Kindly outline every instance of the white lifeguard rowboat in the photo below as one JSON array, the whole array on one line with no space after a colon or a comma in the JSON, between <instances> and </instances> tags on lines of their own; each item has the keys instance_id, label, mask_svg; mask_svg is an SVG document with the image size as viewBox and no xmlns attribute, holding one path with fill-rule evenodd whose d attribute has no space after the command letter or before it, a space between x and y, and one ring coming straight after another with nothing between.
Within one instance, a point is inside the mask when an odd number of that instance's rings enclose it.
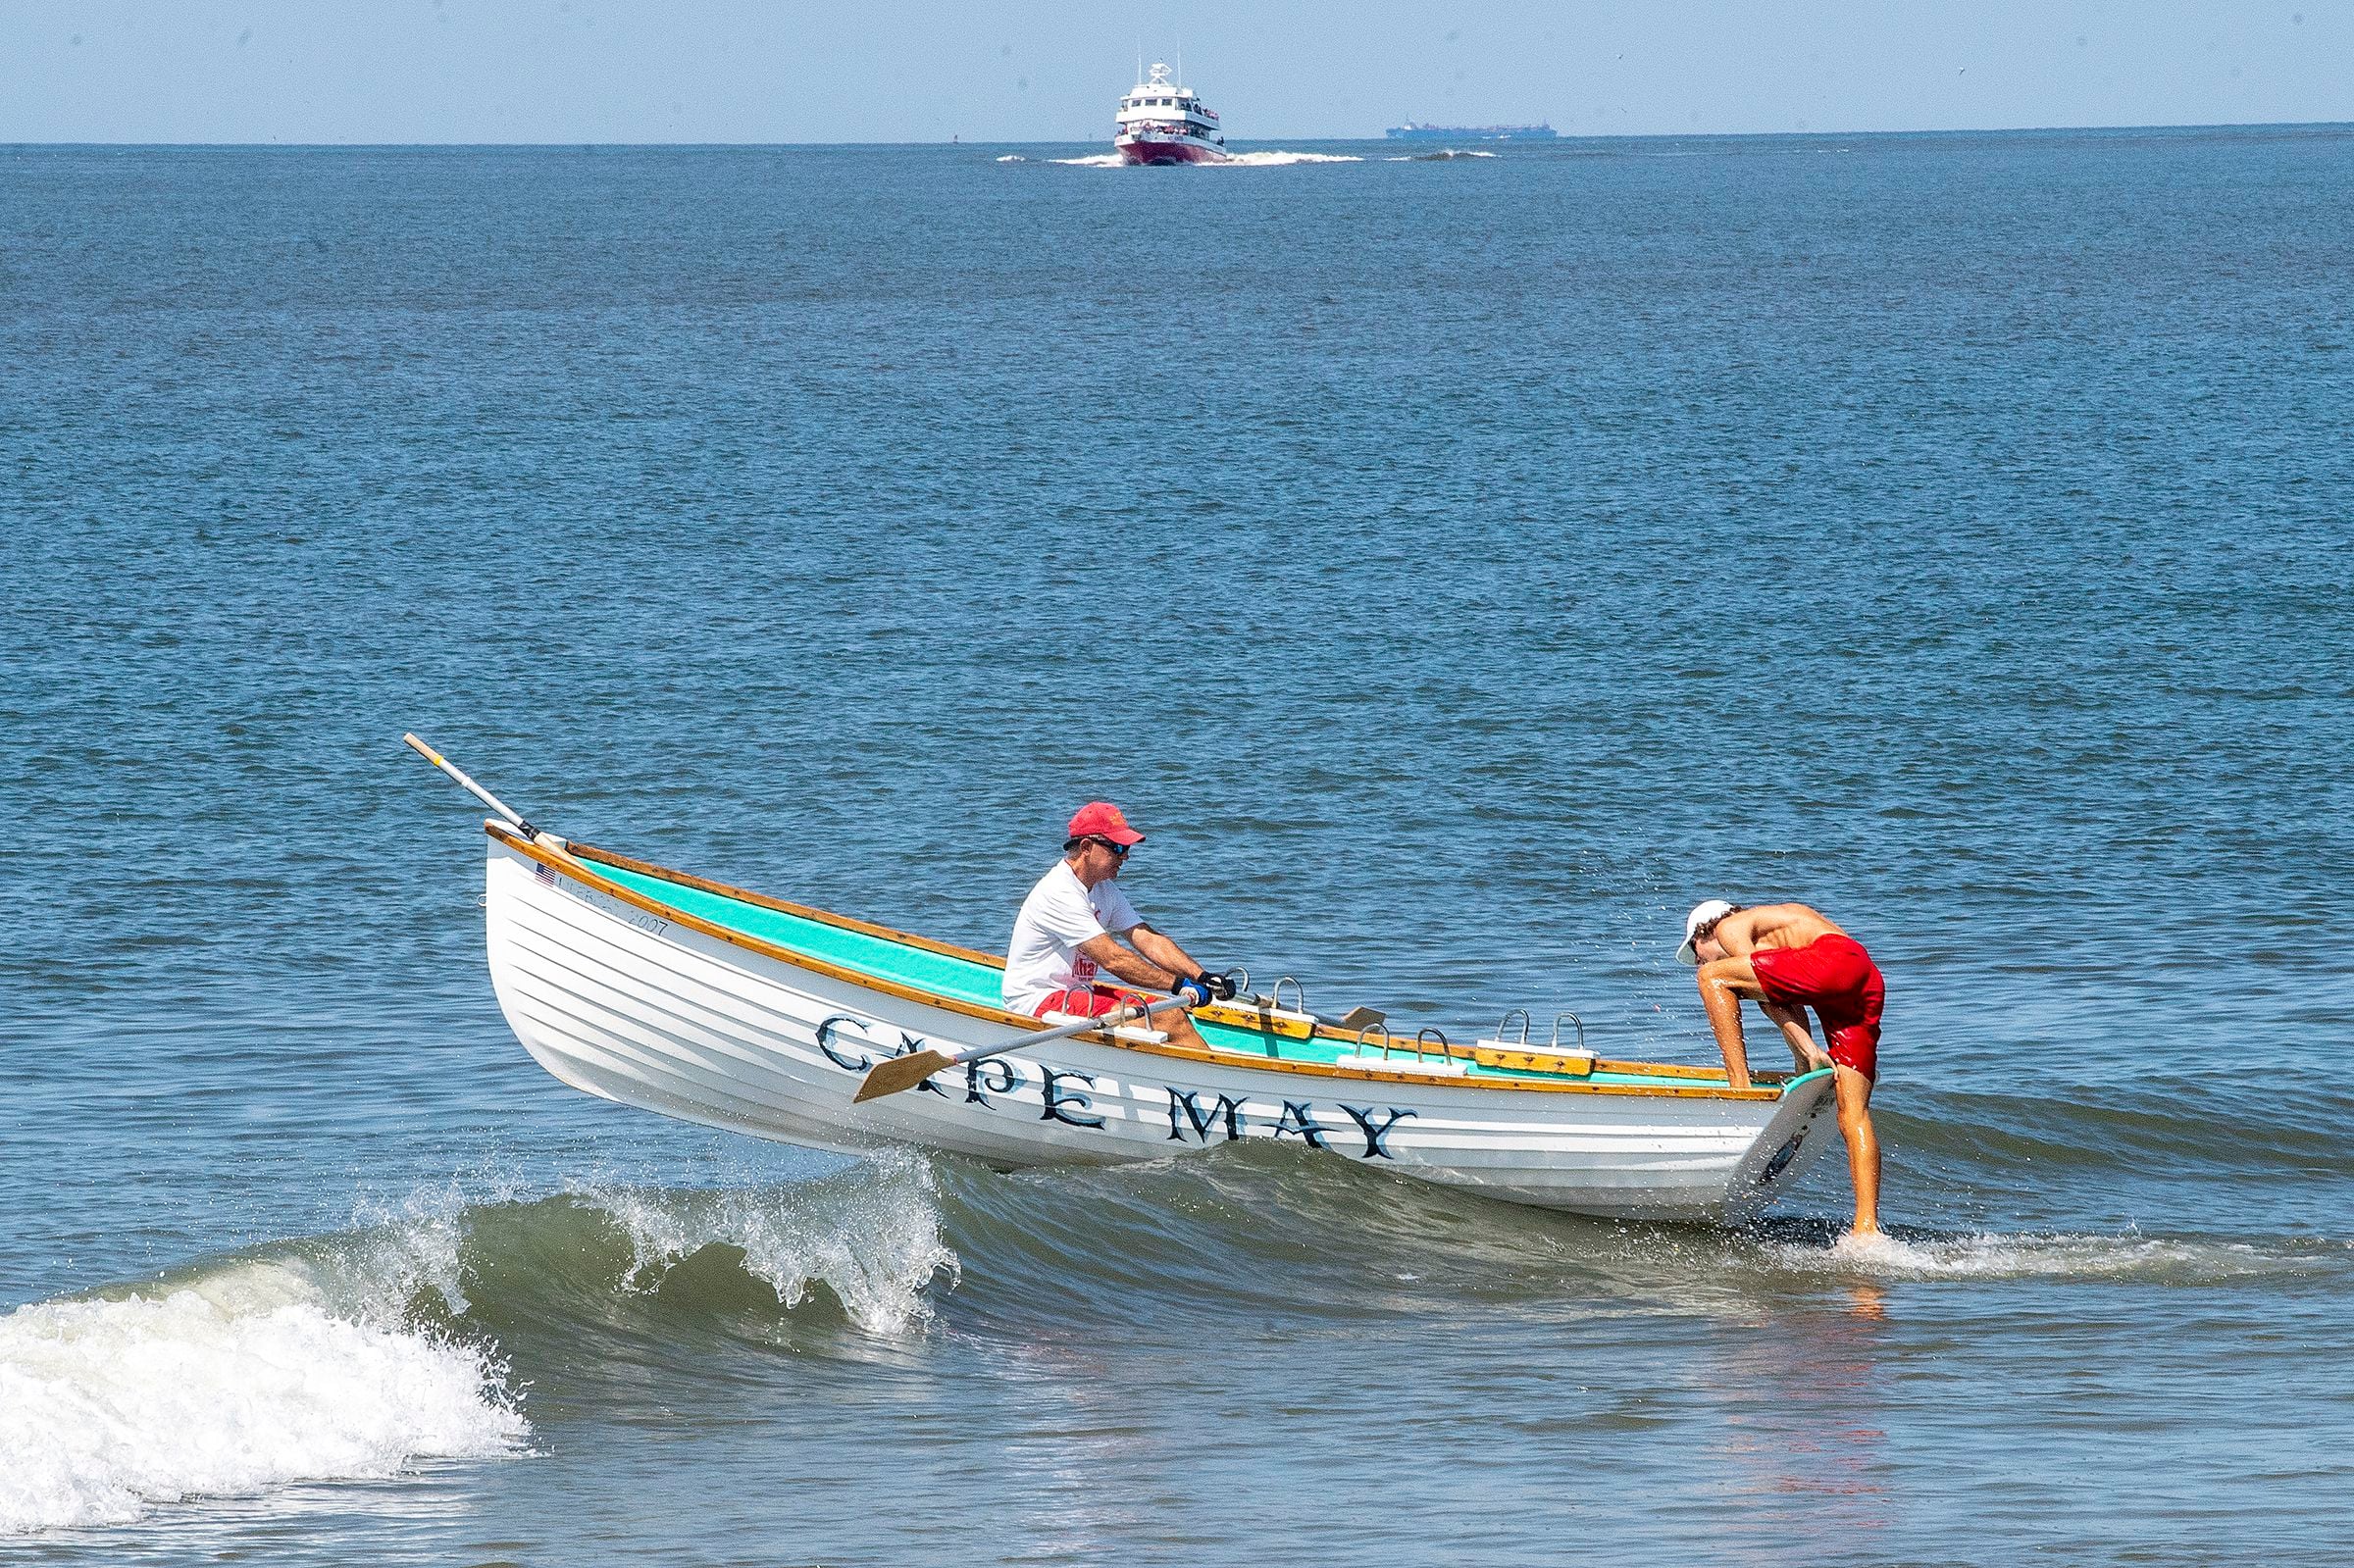
<instances>
[{"instance_id":1,"label":"white lifeguard rowboat","mask_svg":"<svg viewBox=\"0 0 2354 1568\"><path fill-rule=\"evenodd\" d=\"M1599 1215L1739 1223L1798 1177L1835 1135L1827 1070L1731 1089L1721 1068L1615 1061L1517 1044L1391 1043L1378 1027L1348 1031L1268 999L1207 1006L1193 1014L1209 1049L1185 1048L1149 1030L1098 1031L1023 1046L1048 1026L999 1006L1000 959L716 884L533 830L488 820L487 954L496 996L521 1042L559 1081L611 1100L773 1140L854 1153L890 1141L961 1154L1001 1168L1147 1160L1243 1138L1282 1139L1397 1173L1519 1203ZM874 1063L898 1054L1002 1044L1002 1052L942 1072L910 1090L861 1103L852 1098Z\"/></svg>"}]
</instances>

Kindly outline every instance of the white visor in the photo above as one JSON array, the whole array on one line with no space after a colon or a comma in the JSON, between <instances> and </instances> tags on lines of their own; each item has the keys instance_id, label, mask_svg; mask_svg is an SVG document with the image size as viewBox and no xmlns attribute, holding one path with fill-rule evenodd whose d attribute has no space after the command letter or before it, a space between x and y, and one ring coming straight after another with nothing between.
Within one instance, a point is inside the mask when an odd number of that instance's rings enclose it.
<instances>
[{"instance_id":1,"label":"white visor","mask_svg":"<svg viewBox=\"0 0 2354 1568\"><path fill-rule=\"evenodd\" d=\"M1733 912L1736 907L1728 901L1720 899L1710 899L1695 905L1688 915L1685 926L1685 939L1677 951L1677 956L1684 964L1697 966L1700 961L1696 949L1696 936L1704 928L1712 925Z\"/></svg>"}]
</instances>

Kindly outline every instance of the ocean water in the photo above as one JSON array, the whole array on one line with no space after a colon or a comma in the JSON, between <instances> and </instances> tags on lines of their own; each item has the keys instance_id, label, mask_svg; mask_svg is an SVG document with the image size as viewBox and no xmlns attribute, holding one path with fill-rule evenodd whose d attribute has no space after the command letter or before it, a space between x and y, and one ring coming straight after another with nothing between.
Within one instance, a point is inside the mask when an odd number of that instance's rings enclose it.
<instances>
[{"instance_id":1,"label":"ocean water","mask_svg":"<svg viewBox=\"0 0 2354 1568\"><path fill-rule=\"evenodd\" d=\"M2307 129L1579 142L1439 160L1358 143L1282 148L1226 170L1109 170L1084 148L0 151L0 776L10 932L0 959L0 1556L41 1563L1561 1562L2338 1563L2354 1552L2354 1119L2344 942L2354 745L2354 130ZM1112 797L1151 834L1123 884L1203 958L1456 1033L1574 1007L1611 1054L1714 1058L1675 941L1694 898L1807 898L1868 941L1890 981L1881 1088L1890 1247L1836 1248L1846 1179L1832 1158L1751 1233L1620 1225L1513 1209L1264 1147L1117 1171L998 1174L916 1154L856 1162L713 1134L573 1094L523 1056L483 968L479 811L399 745L411 728L556 831L707 875L981 946L998 944L1078 800Z\"/></svg>"}]
</instances>

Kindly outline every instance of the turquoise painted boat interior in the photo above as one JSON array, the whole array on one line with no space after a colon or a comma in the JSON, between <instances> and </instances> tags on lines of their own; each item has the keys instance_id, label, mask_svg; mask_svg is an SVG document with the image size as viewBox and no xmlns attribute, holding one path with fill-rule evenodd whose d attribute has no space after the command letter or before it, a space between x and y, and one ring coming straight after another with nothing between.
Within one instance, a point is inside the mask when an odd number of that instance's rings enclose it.
<instances>
[{"instance_id":1,"label":"turquoise painted boat interior","mask_svg":"<svg viewBox=\"0 0 2354 1568\"><path fill-rule=\"evenodd\" d=\"M602 863L593 863L598 874L646 897L727 929L776 944L801 955L939 995L993 1007L1001 1006L1000 970L996 966L937 952ZM1328 1063L1358 1048L1353 1040L1284 1038L1268 1033L1197 1019L1197 1027L1212 1046L1284 1060ZM1595 1084L1657 1085L1657 1078L1601 1072L1585 1075L1559 1075L1520 1070L1507 1071L1472 1065L1469 1076L1547 1079ZM1395 1054L1410 1059L1410 1045L1401 1040Z\"/></svg>"}]
</instances>

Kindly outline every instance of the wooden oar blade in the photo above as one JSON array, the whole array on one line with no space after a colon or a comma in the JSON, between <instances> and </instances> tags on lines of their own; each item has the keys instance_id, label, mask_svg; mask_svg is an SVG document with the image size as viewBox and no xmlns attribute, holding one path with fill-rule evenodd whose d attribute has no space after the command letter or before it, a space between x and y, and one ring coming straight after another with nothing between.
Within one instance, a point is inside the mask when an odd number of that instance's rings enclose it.
<instances>
[{"instance_id":1,"label":"wooden oar blade","mask_svg":"<svg viewBox=\"0 0 2354 1568\"><path fill-rule=\"evenodd\" d=\"M872 1068L853 1096L854 1103L897 1093L913 1087L935 1073L952 1065L948 1057L939 1050L929 1049L907 1055L889 1058Z\"/></svg>"}]
</instances>

